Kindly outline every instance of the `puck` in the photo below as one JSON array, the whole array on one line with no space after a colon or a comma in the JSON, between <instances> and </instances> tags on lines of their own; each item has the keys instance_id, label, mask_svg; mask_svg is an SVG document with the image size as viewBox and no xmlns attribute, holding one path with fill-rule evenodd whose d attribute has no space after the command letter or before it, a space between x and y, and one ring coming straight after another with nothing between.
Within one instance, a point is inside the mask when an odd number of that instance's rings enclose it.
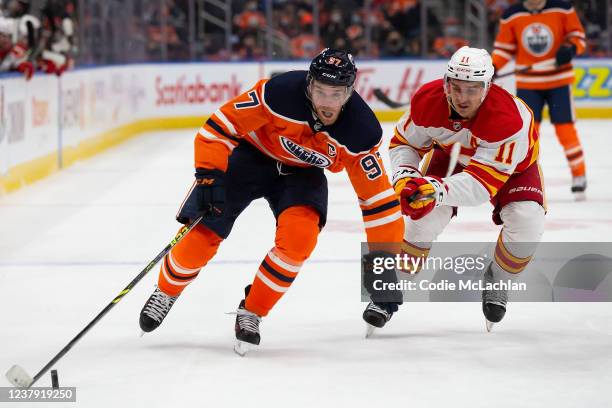
<instances>
[{"instance_id":1,"label":"puck","mask_svg":"<svg viewBox=\"0 0 612 408\"><path fill-rule=\"evenodd\" d=\"M52 388L57 389L59 388L58 372L56 369L52 369L54 370L51 370L51 378Z\"/></svg>"}]
</instances>

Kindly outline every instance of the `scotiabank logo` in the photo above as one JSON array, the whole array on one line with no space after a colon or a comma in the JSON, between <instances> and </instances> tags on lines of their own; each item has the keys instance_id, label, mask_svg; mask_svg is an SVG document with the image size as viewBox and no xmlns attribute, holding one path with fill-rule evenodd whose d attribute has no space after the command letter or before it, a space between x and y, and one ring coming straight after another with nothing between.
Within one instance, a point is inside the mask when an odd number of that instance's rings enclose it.
<instances>
[{"instance_id":1,"label":"scotiabank logo","mask_svg":"<svg viewBox=\"0 0 612 408\"><path fill-rule=\"evenodd\" d=\"M303 162L316 167L325 168L331 165L331 161L329 158L322 154L303 147L283 136L279 136L284 149Z\"/></svg>"},{"instance_id":2,"label":"scotiabank logo","mask_svg":"<svg viewBox=\"0 0 612 408\"><path fill-rule=\"evenodd\" d=\"M222 103L237 96L241 93L242 84L237 81L236 75L232 75L230 80L226 82L214 82L204 83L198 74L194 79L186 79L185 75L181 75L174 83L163 83L163 79L160 75L156 77L156 105L200 104L209 103Z\"/></svg>"}]
</instances>

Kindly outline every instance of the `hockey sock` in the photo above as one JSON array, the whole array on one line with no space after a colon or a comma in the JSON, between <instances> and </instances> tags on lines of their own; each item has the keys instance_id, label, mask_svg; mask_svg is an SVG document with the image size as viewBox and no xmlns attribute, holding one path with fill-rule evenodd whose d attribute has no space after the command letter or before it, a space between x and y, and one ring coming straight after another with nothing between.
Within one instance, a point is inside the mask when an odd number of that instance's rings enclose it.
<instances>
[{"instance_id":1,"label":"hockey sock","mask_svg":"<svg viewBox=\"0 0 612 408\"><path fill-rule=\"evenodd\" d=\"M573 177L585 176L585 164L583 152L579 138L573 123L564 123L562 124L555 124L556 135L561 145L563 146L568 163Z\"/></svg>"},{"instance_id":2,"label":"hockey sock","mask_svg":"<svg viewBox=\"0 0 612 408\"><path fill-rule=\"evenodd\" d=\"M216 253L222 239L209 229L200 224L182 239L162 261L158 281L158 287L166 294L172 296L176 296L180 294L188 284L192 282L198 275L200 270Z\"/></svg>"},{"instance_id":3,"label":"hockey sock","mask_svg":"<svg viewBox=\"0 0 612 408\"><path fill-rule=\"evenodd\" d=\"M401 255L402 263L400 266L400 271L413 275L417 274L423 267L426 261L431 247L431 243L428 247L424 247L425 243L420 243L417 245L404 240L401 250Z\"/></svg>"},{"instance_id":4,"label":"hockey sock","mask_svg":"<svg viewBox=\"0 0 612 408\"><path fill-rule=\"evenodd\" d=\"M276 246L269 251L259 268L245 302L246 309L260 316L266 316L272 308L289 288L297 275L303 263L315 248L319 232L319 215L313 208L305 206L298 206L289 208L282 212L278 219L275 242Z\"/></svg>"}]
</instances>

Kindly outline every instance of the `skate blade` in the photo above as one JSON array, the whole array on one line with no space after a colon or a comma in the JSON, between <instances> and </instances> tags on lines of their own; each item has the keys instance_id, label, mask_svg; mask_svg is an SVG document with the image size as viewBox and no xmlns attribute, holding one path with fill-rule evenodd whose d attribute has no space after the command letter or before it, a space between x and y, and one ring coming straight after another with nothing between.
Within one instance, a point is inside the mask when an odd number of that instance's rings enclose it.
<instances>
[{"instance_id":1,"label":"skate blade","mask_svg":"<svg viewBox=\"0 0 612 408\"><path fill-rule=\"evenodd\" d=\"M248 352L258 346L251 343L245 342L240 340L236 340L236 342L234 346L234 349L235 353L242 357L244 357L247 353Z\"/></svg>"},{"instance_id":2,"label":"skate blade","mask_svg":"<svg viewBox=\"0 0 612 408\"><path fill-rule=\"evenodd\" d=\"M366 323L366 330L365 337L366 339L372 336L374 333L376 329L376 327L370 324Z\"/></svg>"},{"instance_id":3,"label":"skate blade","mask_svg":"<svg viewBox=\"0 0 612 408\"><path fill-rule=\"evenodd\" d=\"M495 323L489 321L485 319L486 328L487 332L491 332L495 324Z\"/></svg>"},{"instance_id":4,"label":"skate blade","mask_svg":"<svg viewBox=\"0 0 612 408\"><path fill-rule=\"evenodd\" d=\"M575 192L574 194L573 192L574 198L574 200L578 202L586 201L586 193L584 192Z\"/></svg>"},{"instance_id":5,"label":"skate blade","mask_svg":"<svg viewBox=\"0 0 612 408\"><path fill-rule=\"evenodd\" d=\"M146 333L145 331L141 330L141 333L140 331L139 337L143 337Z\"/></svg>"},{"instance_id":6,"label":"skate blade","mask_svg":"<svg viewBox=\"0 0 612 408\"><path fill-rule=\"evenodd\" d=\"M33 378L21 367L18 365L14 365L6 372L6 377L10 383L17 387L22 388L27 388L31 386L33 382Z\"/></svg>"}]
</instances>

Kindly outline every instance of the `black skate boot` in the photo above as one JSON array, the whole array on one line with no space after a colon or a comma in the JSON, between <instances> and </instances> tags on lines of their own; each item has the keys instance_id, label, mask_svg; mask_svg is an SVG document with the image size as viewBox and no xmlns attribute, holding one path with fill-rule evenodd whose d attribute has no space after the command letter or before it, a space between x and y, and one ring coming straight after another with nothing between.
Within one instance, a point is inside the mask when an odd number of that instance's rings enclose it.
<instances>
[{"instance_id":1,"label":"black skate boot","mask_svg":"<svg viewBox=\"0 0 612 408\"><path fill-rule=\"evenodd\" d=\"M584 201L586 198L586 191L587 183L586 176L580 176L578 177L573 177L572 180L571 192L572 192L576 201Z\"/></svg>"},{"instance_id":2,"label":"black skate boot","mask_svg":"<svg viewBox=\"0 0 612 408\"><path fill-rule=\"evenodd\" d=\"M486 321L486 327L489 332L492 330L494 323L500 322L504 317L506 310L506 306L508 299L508 293L506 289L494 290L489 290L485 289L482 293L482 308ZM491 284L494 282L493 277L492 268L490 265L484 275L484 285Z\"/></svg>"},{"instance_id":3,"label":"black skate boot","mask_svg":"<svg viewBox=\"0 0 612 408\"><path fill-rule=\"evenodd\" d=\"M250 349L254 345L259 345L260 341L259 325L261 321L261 317L256 314L245 309L245 300L249 293L251 285L248 285L245 289L245 298L240 302L236 314L235 328L236 342L234 349L237 354L244 356Z\"/></svg>"},{"instance_id":4,"label":"black skate boot","mask_svg":"<svg viewBox=\"0 0 612 408\"><path fill-rule=\"evenodd\" d=\"M162 322L168 313L178 297L178 295L173 297L166 294L156 287L156 288L145 304L140 314L139 324L143 332L150 332L156 329Z\"/></svg>"},{"instance_id":5,"label":"black skate boot","mask_svg":"<svg viewBox=\"0 0 612 408\"><path fill-rule=\"evenodd\" d=\"M376 328L382 328L391 318L393 314L397 309L397 305L393 304L396 308L390 307L392 303L376 303L371 301L367 306L362 316L364 320L367 324L366 331L366 338L372 335Z\"/></svg>"}]
</instances>

